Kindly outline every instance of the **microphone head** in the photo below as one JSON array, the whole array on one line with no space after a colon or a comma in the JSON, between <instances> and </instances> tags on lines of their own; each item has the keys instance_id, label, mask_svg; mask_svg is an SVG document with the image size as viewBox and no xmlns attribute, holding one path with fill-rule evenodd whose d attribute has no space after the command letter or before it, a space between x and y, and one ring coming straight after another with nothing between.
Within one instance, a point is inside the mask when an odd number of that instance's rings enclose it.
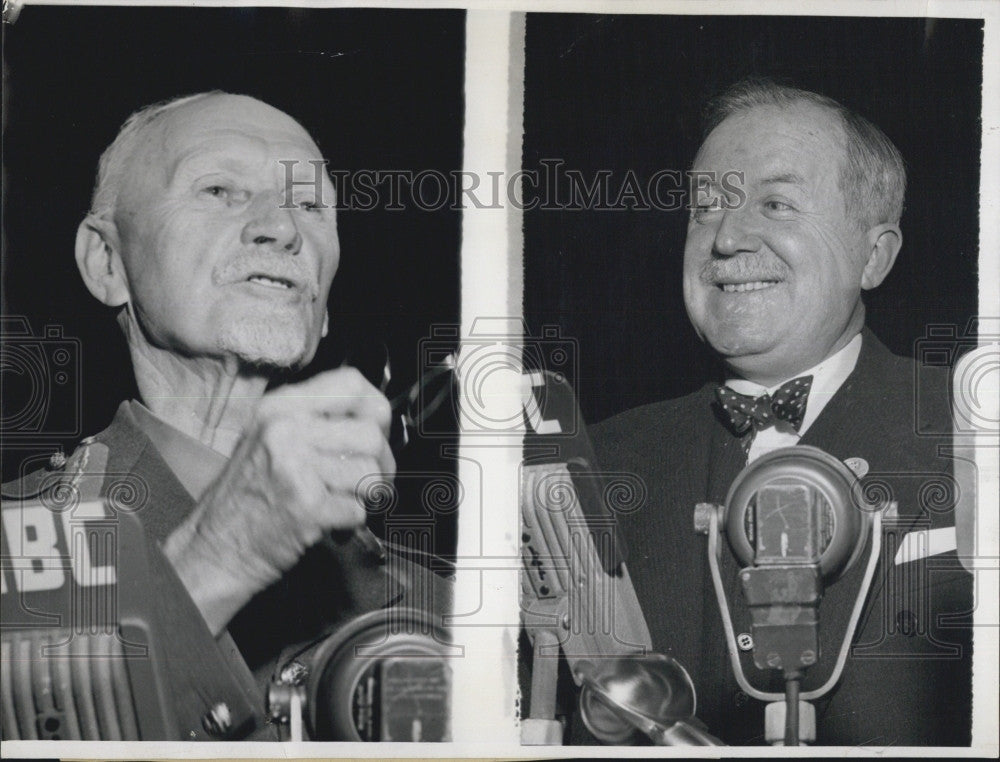
<instances>
[{"instance_id":1,"label":"microphone head","mask_svg":"<svg viewBox=\"0 0 1000 762\"><path fill-rule=\"evenodd\" d=\"M772 451L747 466L734 481L726 498L724 527L734 554L744 566L766 566L770 564L816 564L825 583L833 582L845 573L861 554L865 541L865 529L873 511L881 507L870 505L861 498L857 477L844 463L820 449L804 444Z\"/></svg>"}]
</instances>

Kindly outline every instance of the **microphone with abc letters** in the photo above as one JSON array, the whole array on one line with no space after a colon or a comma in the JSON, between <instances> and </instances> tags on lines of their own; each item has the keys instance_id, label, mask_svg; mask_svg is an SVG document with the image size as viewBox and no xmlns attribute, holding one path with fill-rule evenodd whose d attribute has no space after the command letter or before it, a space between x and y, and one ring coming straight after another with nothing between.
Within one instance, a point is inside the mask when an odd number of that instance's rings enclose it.
<instances>
[{"instance_id":1,"label":"microphone with abc letters","mask_svg":"<svg viewBox=\"0 0 1000 762\"><path fill-rule=\"evenodd\" d=\"M137 516L108 499L78 500L56 489L22 497L3 495L3 553L1 681L2 737L6 740L100 740L187 739L203 741L238 737L263 715L251 702L245 688L233 677L222 654L166 558L149 544ZM178 620L202 626L173 627ZM187 690L190 685L200 686L196 694Z\"/></svg>"}]
</instances>

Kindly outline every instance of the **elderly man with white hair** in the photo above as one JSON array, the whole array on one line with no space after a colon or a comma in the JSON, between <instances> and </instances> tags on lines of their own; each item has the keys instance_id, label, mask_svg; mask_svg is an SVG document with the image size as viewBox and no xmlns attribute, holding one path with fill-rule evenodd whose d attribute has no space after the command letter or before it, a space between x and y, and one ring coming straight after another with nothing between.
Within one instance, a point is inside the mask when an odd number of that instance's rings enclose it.
<instances>
[{"instance_id":1,"label":"elderly man with white hair","mask_svg":"<svg viewBox=\"0 0 1000 762\"><path fill-rule=\"evenodd\" d=\"M262 689L274 675L303 666L292 657L339 622L363 612L403 602L429 609L447 606L442 586L422 578L423 570L394 557L366 528L361 481L375 474L391 479L396 466L388 441L391 408L385 397L350 366L329 370L300 383L280 385L286 374L308 365L328 327L327 298L340 259L333 186L322 169L322 154L303 127L283 112L248 96L209 92L148 107L131 116L102 157L92 207L76 234L76 261L87 288L101 303L116 309L129 349L140 398L123 402L108 430L84 440L62 468L67 482L92 483L80 476L131 474L148 486L148 500L136 513L149 539L154 585L147 595L172 600L170 634L160 639L173 663L161 666L172 675L184 673L185 651L211 652L226 669L205 671L186 684L172 684L174 710L230 692L248 697L254 716L230 719L231 736L275 737L265 722ZM39 480L29 477L3 494L28 494ZM94 498L108 486L98 477Z\"/></svg>"}]
</instances>

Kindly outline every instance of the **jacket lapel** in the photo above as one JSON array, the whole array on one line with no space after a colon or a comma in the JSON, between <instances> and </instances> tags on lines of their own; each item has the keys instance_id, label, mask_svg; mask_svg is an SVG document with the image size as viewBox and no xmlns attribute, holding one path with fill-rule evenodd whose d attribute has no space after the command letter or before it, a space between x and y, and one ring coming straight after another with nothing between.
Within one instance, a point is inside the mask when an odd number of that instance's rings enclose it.
<instances>
[{"instance_id":1,"label":"jacket lapel","mask_svg":"<svg viewBox=\"0 0 1000 762\"><path fill-rule=\"evenodd\" d=\"M146 504L138 510L136 514L143 526L161 544L194 508L195 500L184 488L147 437L132 420L127 410L128 402L123 402L109 427L96 436L95 440L108 448L107 472L104 478L104 491L110 488L114 480L125 474L141 479L140 488L146 491Z\"/></svg>"},{"instance_id":2,"label":"jacket lapel","mask_svg":"<svg viewBox=\"0 0 1000 762\"><path fill-rule=\"evenodd\" d=\"M841 460L873 452L885 431L885 424L880 411L891 414L893 407L891 390L888 385L905 381L898 378L898 372L891 367L896 359L871 331L864 329L861 350L856 367L803 436L799 443L820 447Z\"/></svg>"},{"instance_id":3,"label":"jacket lapel","mask_svg":"<svg viewBox=\"0 0 1000 762\"><path fill-rule=\"evenodd\" d=\"M268 638L248 637L247 632L269 630L263 622L269 621L277 628L272 634L276 640L294 630L310 630L395 603L403 596L405 584L373 557L355 537L344 543L326 543L313 549L279 583L256 597L233 622L233 633L253 665L253 656ZM105 489L124 474L141 480L141 488L146 491L147 501L136 513L146 530L158 542L162 542L193 510L195 502L139 427L133 423L124 402L119 408L111 425L94 439L107 447L109 453L104 481ZM246 630L240 625L252 621ZM265 612L268 618L262 621L260 615Z\"/></svg>"}]
</instances>

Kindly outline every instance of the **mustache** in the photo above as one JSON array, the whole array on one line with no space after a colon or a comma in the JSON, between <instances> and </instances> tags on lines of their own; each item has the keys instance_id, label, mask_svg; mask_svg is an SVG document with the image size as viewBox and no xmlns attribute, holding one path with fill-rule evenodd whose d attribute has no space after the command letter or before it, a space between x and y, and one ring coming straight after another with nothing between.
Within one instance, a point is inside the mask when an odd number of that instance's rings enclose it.
<instances>
[{"instance_id":1,"label":"mustache","mask_svg":"<svg viewBox=\"0 0 1000 762\"><path fill-rule=\"evenodd\" d=\"M788 269L786 265L773 257L751 254L745 254L725 259L714 259L705 263L702 267L699 275L702 281L713 285L720 282L731 282L764 281L769 280L780 281L785 279L788 273Z\"/></svg>"},{"instance_id":2,"label":"mustache","mask_svg":"<svg viewBox=\"0 0 1000 762\"><path fill-rule=\"evenodd\" d=\"M212 280L217 285L224 285L244 281L254 275L263 275L288 281L312 298L316 298L318 293L317 275L300 256L292 256L263 252L252 252L234 256L217 266L213 271Z\"/></svg>"}]
</instances>

